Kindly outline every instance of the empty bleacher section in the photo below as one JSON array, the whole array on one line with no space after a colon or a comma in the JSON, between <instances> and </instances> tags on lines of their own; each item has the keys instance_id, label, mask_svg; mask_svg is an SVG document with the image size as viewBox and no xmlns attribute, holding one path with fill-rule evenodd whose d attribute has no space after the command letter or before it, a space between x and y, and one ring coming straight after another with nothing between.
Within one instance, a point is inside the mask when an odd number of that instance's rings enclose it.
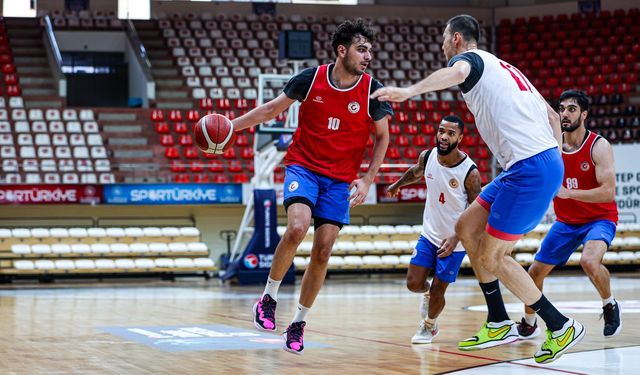
<instances>
[{"instance_id":1,"label":"empty bleacher section","mask_svg":"<svg viewBox=\"0 0 640 375\"><path fill-rule=\"evenodd\" d=\"M352 225L344 228L341 232L332 252L329 264L329 270L368 270L391 269L407 269L418 238L422 229L422 225L366 225L360 226ZM604 263L610 265L640 265L640 224L618 224L617 235L612 244L609 251L605 254ZM514 259L525 267L533 263L535 253L550 226L546 224L541 224L530 233L517 242L513 254ZM304 270L310 259L310 253L313 241L313 228L310 228L305 239L298 249L294 262L297 271ZM579 249L567 262L567 266L575 266L579 264L581 254ZM468 269L472 268L467 255L461 266ZM278 231L283 234L285 227L279 227Z\"/></svg>"},{"instance_id":2,"label":"empty bleacher section","mask_svg":"<svg viewBox=\"0 0 640 375\"><path fill-rule=\"evenodd\" d=\"M54 108L45 110L35 109L12 108L14 109L0 109L0 156L2 160L0 181L9 184L62 184L106 184L115 182L102 135L96 122L92 110L60 109Z\"/></svg>"},{"instance_id":3,"label":"empty bleacher section","mask_svg":"<svg viewBox=\"0 0 640 375\"><path fill-rule=\"evenodd\" d=\"M12 56L12 60L9 64L13 64L13 69L6 66L3 69L5 86L7 84L7 95L14 97L21 97L26 108L47 108L54 107L59 108L64 105L64 101L58 96L57 87L54 83L51 73L42 36L42 32L38 19L18 18L5 18L4 22L8 39L8 53Z\"/></svg>"},{"instance_id":4,"label":"empty bleacher section","mask_svg":"<svg viewBox=\"0 0 640 375\"><path fill-rule=\"evenodd\" d=\"M193 227L94 227L90 228L78 227L66 228L58 227L42 228L0 228L0 277L7 278L14 276L30 276L35 277L65 274L139 274L160 273L164 274L199 273L207 274L217 269L209 256L208 246L200 240L200 231Z\"/></svg>"},{"instance_id":5,"label":"empty bleacher section","mask_svg":"<svg viewBox=\"0 0 640 375\"><path fill-rule=\"evenodd\" d=\"M527 75L545 98L555 101L566 88L579 88L584 90L593 98L593 107L586 125L589 129L597 131L611 142L637 142L640 138L640 109L638 105L640 94L638 89L640 70L640 42L632 36L640 34L640 9L602 11L598 16L591 13L537 17L505 19L497 26L497 56L514 64Z\"/></svg>"}]
</instances>

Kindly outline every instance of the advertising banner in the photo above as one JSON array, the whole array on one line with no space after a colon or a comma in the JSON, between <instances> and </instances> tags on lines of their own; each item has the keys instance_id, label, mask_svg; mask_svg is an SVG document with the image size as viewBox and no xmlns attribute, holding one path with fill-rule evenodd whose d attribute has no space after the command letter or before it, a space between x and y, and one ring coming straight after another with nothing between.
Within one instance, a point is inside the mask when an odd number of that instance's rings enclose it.
<instances>
[{"instance_id":1,"label":"advertising banner","mask_svg":"<svg viewBox=\"0 0 640 375\"><path fill-rule=\"evenodd\" d=\"M398 195L394 197L387 196L385 190L388 185L377 185L377 198L378 202L383 203L416 203L425 202L426 198L427 190L426 186L423 182L423 184L415 184L402 187L399 191Z\"/></svg>"},{"instance_id":2,"label":"advertising banner","mask_svg":"<svg viewBox=\"0 0 640 375\"><path fill-rule=\"evenodd\" d=\"M90 185L0 185L0 204L97 204L101 202L102 190L102 186Z\"/></svg>"},{"instance_id":3,"label":"advertising banner","mask_svg":"<svg viewBox=\"0 0 640 375\"><path fill-rule=\"evenodd\" d=\"M238 204L242 203L242 185L238 184L113 184L115 185L104 185L104 203L111 204L130 204L134 205L157 204Z\"/></svg>"},{"instance_id":4,"label":"advertising banner","mask_svg":"<svg viewBox=\"0 0 640 375\"><path fill-rule=\"evenodd\" d=\"M619 212L619 222L640 222L640 163L636 160L639 150L638 144L626 145L613 145L616 171L616 201Z\"/></svg>"}]
</instances>

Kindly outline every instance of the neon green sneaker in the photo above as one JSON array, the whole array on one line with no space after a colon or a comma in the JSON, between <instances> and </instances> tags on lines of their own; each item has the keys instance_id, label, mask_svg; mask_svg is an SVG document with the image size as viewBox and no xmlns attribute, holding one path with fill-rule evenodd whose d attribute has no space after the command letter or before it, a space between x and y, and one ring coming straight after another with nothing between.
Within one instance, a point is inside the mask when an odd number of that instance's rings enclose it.
<instances>
[{"instance_id":1,"label":"neon green sneaker","mask_svg":"<svg viewBox=\"0 0 640 375\"><path fill-rule=\"evenodd\" d=\"M519 336L515 322L511 320L507 320L502 322L485 322L480 330L472 337L458 343L458 349L467 351L472 350L477 350L489 348L496 346L510 343L517 340Z\"/></svg>"},{"instance_id":2,"label":"neon green sneaker","mask_svg":"<svg viewBox=\"0 0 640 375\"><path fill-rule=\"evenodd\" d=\"M537 363L548 363L556 360L566 351L581 341L586 333L584 326L573 319L569 319L561 329L553 332L548 329L546 330L547 338L540 348L535 354L534 358Z\"/></svg>"}]
</instances>

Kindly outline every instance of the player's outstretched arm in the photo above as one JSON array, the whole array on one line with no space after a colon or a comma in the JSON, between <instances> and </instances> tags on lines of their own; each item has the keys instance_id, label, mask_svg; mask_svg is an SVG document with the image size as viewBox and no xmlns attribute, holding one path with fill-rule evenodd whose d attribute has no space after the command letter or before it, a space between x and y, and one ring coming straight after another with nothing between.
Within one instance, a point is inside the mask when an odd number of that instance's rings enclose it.
<instances>
[{"instance_id":1,"label":"player's outstretched arm","mask_svg":"<svg viewBox=\"0 0 640 375\"><path fill-rule=\"evenodd\" d=\"M595 188L587 190L573 189L563 189L563 192L568 196L564 197L590 203L603 203L610 202L615 200L615 165L612 147L606 139L600 138L595 143L592 150L592 156L595 166L596 179L597 179L599 186Z\"/></svg>"},{"instance_id":2,"label":"player's outstretched arm","mask_svg":"<svg viewBox=\"0 0 640 375\"><path fill-rule=\"evenodd\" d=\"M388 147L390 135L389 137L388 122L389 116L384 116L381 120L374 121L375 133L375 142L371 161L367 173L361 178L354 180L349 188L350 190L355 187L356 189L349 198L351 208L364 202L369 190L370 185L374 180L383 161Z\"/></svg>"},{"instance_id":3,"label":"player's outstretched arm","mask_svg":"<svg viewBox=\"0 0 640 375\"><path fill-rule=\"evenodd\" d=\"M283 93L274 99L255 108L249 112L237 118L232 121L235 131L237 131L254 126L274 118L279 114L291 106L296 100L288 97Z\"/></svg>"},{"instance_id":4,"label":"player's outstretched arm","mask_svg":"<svg viewBox=\"0 0 640 375\"><path fill-rule=\"evenodd\" d=\"M406 170L402 176L392 184L387 187L386 191L389 196L394 196L398 194L400 188L404 186L419 182L423 178L426 160L426 156L429 151L425 149L419 156L416 164Z\"/></svg>"},{"instance_id":5,"label":"player's outstretched arm","mask_svg":"<svg viewBox=\"0 0 640 375\"><path fill-rule=\"evenodd\" d=\"M376 90L371 96L371 98L377 98L381 101L402 102L414 96L428 92L442 90L463 83L470 73L471 69L471 65L465 61L461 60L456 62L453 66L442 68L434 72L421 81L411 86L405 88L391 87L386 87Z\"/></svg>"}]
</instances>

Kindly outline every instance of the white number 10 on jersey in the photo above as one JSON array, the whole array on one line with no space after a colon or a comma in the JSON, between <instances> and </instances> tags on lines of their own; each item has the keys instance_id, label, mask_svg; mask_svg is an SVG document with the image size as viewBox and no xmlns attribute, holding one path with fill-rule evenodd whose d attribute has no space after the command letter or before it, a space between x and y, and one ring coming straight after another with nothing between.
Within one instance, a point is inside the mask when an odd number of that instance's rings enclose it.
<instances>
[{"instance_id":1,"label":"white number 10 on jersey","mask_svg":"<svg viewBox=\"0 0 640 375\"><path fill-rule=\"evenodd\" d=\"M338 130L340 125L340 119L332 117L328 118L328 129L333 130Z\"/></svg>"}]
</instances>

